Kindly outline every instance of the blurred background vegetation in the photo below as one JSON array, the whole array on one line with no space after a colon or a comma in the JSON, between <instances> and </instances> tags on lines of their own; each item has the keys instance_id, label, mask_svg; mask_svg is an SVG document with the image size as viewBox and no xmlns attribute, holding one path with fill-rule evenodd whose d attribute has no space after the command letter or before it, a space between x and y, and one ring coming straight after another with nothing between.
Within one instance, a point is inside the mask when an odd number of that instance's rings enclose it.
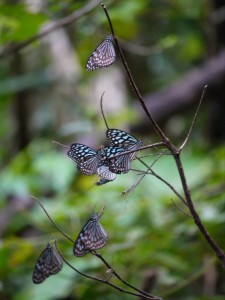
<instances>
[{"instance_id":1,"label":"blurred background vegetation","mask_svg":"<svg viewBox=\"0 0 225 300\"><path fill-rule=\"evenodd\" d=\"M37 259L49 240L55 238L65 257L75 266L84 272L103 278L107 277L106 269L98 259L89 254L82 258L72 256L72 245L54 229L31 195L39 198L56 223L74 239L82 226L94 210L99 210L106 204L106 210L101 221L109 236L108 244L100 252L124 279L141 288L147 288L149 292L166 299L225 299L225 275L224 271L191 219L180 210L185 209L175 195L161 182L150 175L146 176L134 192L122 197L121 192L131 187L139 177L135 172L118 176L114 182L98 187L94 185L96 179L78 174L75 164L66 156L66 152L51 141L55 140L67 145L76 142L84 143L96 149L105 142L105 128L99 105L101 94L105 90L104 109L110 127L119 128L131 132L147 144L158 140L135 99L119 58L113 66L90 73L85 71L85 62L92 51L109 33L109 27L98 1L50 0L1 0L0 5L0 153L0 237L0 298L17 300L56 299L132 299L129 295L121 294L107 286L83 278L64 265L62 272L37 286L32 283L32 272ZM204 85L209 85L199 117L189 142L183 153L183 163L195 205L207 229L221 247L225 250L225 147L224 143L225 133L225 54L225 4L223 0L188 1L176 0L123 0L105 0L106 4L129 65L140 90L157 120L169 137L179 145L187 132ZM38 33L50 24L91 3L93 8L70 25L59 29L18 51L10 52L10 48ZM154 170L169 181L178 191L182 192L173 159L165 154L154 166ZM156 157L151 151L144 151L146 163L151 164ZM138 162L134 162L134 168L143 169ZM112 282L120 284L113 277Z\"/></svg>"}]
</instances>

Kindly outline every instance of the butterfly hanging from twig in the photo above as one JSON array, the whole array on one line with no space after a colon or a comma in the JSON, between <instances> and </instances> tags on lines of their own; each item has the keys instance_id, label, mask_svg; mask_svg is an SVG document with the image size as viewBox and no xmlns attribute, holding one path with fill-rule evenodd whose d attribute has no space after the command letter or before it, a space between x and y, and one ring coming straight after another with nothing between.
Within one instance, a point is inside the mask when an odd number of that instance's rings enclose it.
<instances>
[{"instance_id":1,"label":"butterfly hanging from twig","mask_svg":"<svg viewBox=\"0 0 225 300\"><path fill-rule=\"evenodd\" d=\"M70 149L67 153L68 156L77 163L77 167L80 172L86 175L93 175L97 173L101 178L102 170L98 170L102 166L106 166L112 173L119 174L128 172L130 168L130 159L128 154L122 155L114 158L112 157L118 154L122 154L125 150L120 147L102 147L97 151L85 145L76 143L70 145ZM105 178L108 179L110 178Z\"/></svg>"},{"instance_id":2,"label":"butterfly hanging from twig","mask_svg":"<svg viewBox=\"0 0 225 300\"><path fill-rule=\"evenodd\" d=\"M108 236L107 238L107 234L102 226L99 221L101 214L93 213L91 217L83 227L76 240L74 245L73 252L75 256L83 256L92 251L94 251L104 247L107 242Z\"/></svg>"},{"instance_id":3,"label":"butterfly hanging from twig","mask_svg":"<svg viewBox=\"0 0 225 300\"><path fill-rule=\"evenodd\" d=\"M42 282L50 276L56 274L61 271L63 265L63 261L62 258L57 250L49 243L48 244L46 248L45 248L38 259L33 272L33 278L32 276L33 283L38 284L42 283ZM56 246L56 241L55 244Z\"/></svg>"},{"instance_id":4,"label":"butterfly hanging from twig","mask_svg":"<svg viewBox=\"0 0 225 300\"><path fill-rule=\"evenodd\" d=\"M104 67L108 67L109 66L115 61L116 55L113 43L113 39L111 35L108 35L103 42L100 43L97 48L93 51L91 55L88 59L86 65L86 70L91 71Z\"/></svg>"}]
</instances>

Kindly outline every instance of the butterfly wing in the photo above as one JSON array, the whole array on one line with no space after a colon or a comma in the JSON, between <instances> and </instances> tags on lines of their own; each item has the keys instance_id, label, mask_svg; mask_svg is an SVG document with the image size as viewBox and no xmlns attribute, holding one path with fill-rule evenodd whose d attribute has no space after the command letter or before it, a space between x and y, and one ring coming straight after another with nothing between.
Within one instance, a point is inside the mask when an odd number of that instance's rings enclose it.
<instances>
[{"instance_id":1,"label":"butterfly wing","mask_svg":"<svg viewBox=\"0 0 225 300\"><path fill-rule=\"evenodd\" d=\"M55 250L51 244L48 244L47 246L41 254L35 266L33 274L33 281L36 285L41 283L47 278L51 275L57 274L62 268L63 264L63 261L61 257L57 251Z\"/></svg>"},{"instance_id":2,"label":"butterfly wing","mask_svg":"<svg viewBox=\"0 0 225 300\"><path fill-rule=\"evenodd\" d=\"M108 180L111 181L116 180L114 179L118 176L116 174L110 171L108 166L104 165L101 165L103 166L98 167L97 171L97 175L100 176L100 177Z\"/></svg>"},{"instance_id":3,"label":"butterfly wing","mask_svg":"<svg viewBox=\"0 0 225 300\"><path fill-rule=\"evenodd\" d=\"M108 238L106 233L104 229L101 224L100 224L98 215L95 212L90 219L84 226L81 231L76 241L75 242L73 250L75 256L83 256L89 252L95 250L102 248L106 243Z\"/></svg>"},{"instance_id":4,"label":"butterfly wing","mask_svg":"<svg viewBox=\"0 0 225 300\"><path fill-rule=\"evenodd\" d=\"M86 175L92 175L96 173L99 161L97 154L95 150L87 146L82 144L74 143L75 144L71 144L70 149L67 153L68 156L77 163L77 169L82 173Z\"/></svg>"},{"instance_id":5,"label":"butterfly wing","mask_svg":"<svg viewBox=\"0 0 225 300\"><path fill-rule=\"evenodd\" d=\"M117 147L121 147L127 150L136 150L143 145L142 141L138 141L135 137L128 133L124 131L117 129L108 129L106 132L106 136L108 140L110 145L113 146ZM134 152L130 154L130 156L131 162L135 157L136 152Z\"/></svg>"},{"instance_id":6,"label":"butterfly wing","mask_svg":"<svg viewBox=\"0 0 225 300\"><path fill-rule=\"evenodd\" d=\"M118 154L121 154L126 151L124 148L119 147L115 147L111 146L112 147L106 147L99 150L98 153L101 159L105 162L107 162L107 164L109 168L110 171L116 174L126 173L130 170L131 166L130 154L126 154L113 158L111 158Z\"/></svg>"},{"instance_id":7,"label":"butterfly wing","mask_svg":"<svg viewBox=\"0 0 225 300\"><path fill-rule=\"evenodd\" d=\"M105 184L111 181L112 180L104 179L106 178L102 178L95 184L98 186Z\"/></svg>"},{"instance_id":8,"label":"butterfly wing","mask_svg":"<svg viewBox=\"0 0 225 300\"><path fill-rule=\"evenodd\" d=\"M112 40L112 38L109 34L109 36L107 36L105 40L99 44L97 48L96 48L88 59L87 63L86 64L86 70L91 71L93 71L99 68L106 67L110 66L115 60L116 55Z\"/></svg>"}]
</instances>

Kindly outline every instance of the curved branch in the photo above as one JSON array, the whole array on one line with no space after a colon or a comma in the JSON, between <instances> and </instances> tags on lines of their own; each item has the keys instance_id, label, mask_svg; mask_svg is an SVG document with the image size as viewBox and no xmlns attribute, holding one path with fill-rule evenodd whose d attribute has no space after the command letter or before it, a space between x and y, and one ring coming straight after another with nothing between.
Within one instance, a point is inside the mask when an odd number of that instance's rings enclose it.
<instances>
[{"instance_id":1,"label":"curved branch","mask_svg":"<svg viewBox=\"0 0 225 300\"><path fill-rule=\"evenodd\" d=\"M2 58L10 54L12 54L26 47L32 43L42 38L52 32L62 27L68 26L69 25L78 19L85 14L89 12L99 4L99 0L92 0L89 2L84 6L80 9L76 10L75 12L70 15L59 20L54 22L50 22L47 24L45 26L40 32L24 41L21 42L16 44L7 45L3 48L1 49L0 54L0 58Z\"/></svg>"}]
</instances>

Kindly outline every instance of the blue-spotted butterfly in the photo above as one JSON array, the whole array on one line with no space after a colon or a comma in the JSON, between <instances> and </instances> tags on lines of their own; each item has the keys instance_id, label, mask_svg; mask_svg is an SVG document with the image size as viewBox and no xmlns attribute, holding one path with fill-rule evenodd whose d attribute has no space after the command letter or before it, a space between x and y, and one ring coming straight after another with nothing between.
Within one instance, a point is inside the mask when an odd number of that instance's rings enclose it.
<instances>
[{"instance_id":1,"label":"blue-spotted butterfly","mask_svg":"<svg viewBox=\"0 0 225 300\"><path fill-rule=\"evenodd\" d=\"M119 156L115 158L109 159L110 158L117 154L122 154L125 150L120 147L102 147L97 151L85 145L76 143L70 145L70 149L67 153L68 156L77 163L77 167L80 172L86 175L92 175L96 174L99 167L103 166L108 166L109 170L110 171L117 174L124 173L128 172L130 168L130 155L128 154Z\"/></svg>"},{"instance_id":2,"label":"blue-spotted butterfly","mask_svg":"<svg viewBox=\"0 0 225 300\"><path fill-rule=\"evenodd\" d=\"M93 213L91 217L84 226L78 236L76 240L73 248L73 252L75 256L83 256L92 251L97 250L104 247L107 242L108 237L107 234L102 226L99 221L100 215L96 214L98 213Z\"/></svg>"},{"instance_id":3,"label":"blue-spotted butterfly","mask_svg":"<svg viewBox=\"0 0 225 300\"><path fill-rule=\"evenodd\" d=\"M130 170L131 166L130 154L126 154L113 158L116 155L121 154L126 151L125 150L124 148L111 146L109 147L100 148L98 151L101 158L104 163L104 165L108 166L109 170L114 173L117 174L126 173Z\"/></svg>"},{"instance_id":4,"label":"blue-spotted butterfly","mask_svg":"<svg viewBox=\"0 0 225 300\"><path fill-rule=\"evenodd\" d=\"M85 145L77 143L75 143L70 145L70 149L67 153L68 156L77 163L77 167L80 172L86 175L93 175L96 173L99 163L99 158L97 152L93 149Z\"/></svg>"},{"instance_id":5,"label":"blue-spotted butterfly","mask_svg":"<svg viewBox=\"0 0 225 300\"><path fill-rule=\"evenodd\" d=\"M63 265L63 261L57 249L55 249L49 242L46 248L45 248L38 259L33 272L33 278L32 276L33 283L38 284L42 283L42 282L50 276L56 274L61 271Z\"/></svg>"},{"instance_id":6,"label":"blue-spotted butterfly","mask_svg":"<svg viewBox=\"0 0 225 300\"><path fill-rule=\"evenodd\" d=\"M115 61L116 55L113 43L113 39L111 35L108 35L103 42L101 42L88 59L86 65L86 70L91 71L93 71L99 68L111 66L110 65Z\"/></svg>"},{"instance_id":7,"label":"blue-spotted butterfly","mask_svg":"<svg viewBox=\"0 0 225 300\"><path fill-rule=\"evenodd\" d=\"M98 168L96 174L97 172L97 174L101 179L95 184L98 186L103 185L101 184L105 184L111 181L116 180L114 179L118 176L116 174L110 171L108 166L104 165L103 165Z\"/></svg>"},{"instance_id":8,"label":"blue-spotted butterfly","mask_svg":"<svg viewBox=\"0 0 225 300\"><path fill-rule=\"evenodd\" d=\"M117 129L108 129L106 132L106 136L108 140L110 145L116 147L121 147L127 150L127 151L132 150L138 150L143 144L143 142L142 141L138 141L135 137L128 133L124 131ZM131 161L135 159L135 156L136 152L132 152L134 153L130 153L130 159Z\"/></svg>"}]
</instances>

